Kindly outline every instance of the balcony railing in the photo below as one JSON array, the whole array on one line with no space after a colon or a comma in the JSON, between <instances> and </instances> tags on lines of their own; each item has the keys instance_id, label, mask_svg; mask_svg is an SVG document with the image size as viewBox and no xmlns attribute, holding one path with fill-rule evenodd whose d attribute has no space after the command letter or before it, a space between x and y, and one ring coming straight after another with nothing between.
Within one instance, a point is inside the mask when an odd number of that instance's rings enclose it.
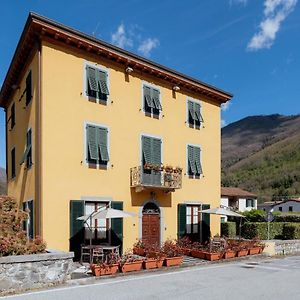
<instances>
[{"instance_id":1,"label":"balcony railing","mask_svg":"<svg viewBox=\"0 0 300 300\"><path fill-rule=\"evenodd\" d=\"M182 186L182 169L170 170L144 170L142 166L137 166L139 167L134 167L130 169L131 179L131 187L135 187L137 192L139 192L145 189L159 189L164 190L167 192L173 192L177 189L180 189Z\"/></svg>"}]
</instances>

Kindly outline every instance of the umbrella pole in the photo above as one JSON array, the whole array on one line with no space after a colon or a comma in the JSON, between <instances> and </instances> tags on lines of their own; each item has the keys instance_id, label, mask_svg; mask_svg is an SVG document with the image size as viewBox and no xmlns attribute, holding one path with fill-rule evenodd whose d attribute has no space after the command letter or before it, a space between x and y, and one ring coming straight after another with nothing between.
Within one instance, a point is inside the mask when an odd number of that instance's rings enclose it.
<instances>
[{"instance_id":1,"label":"umbrella pole","mask_svg":"<svg viewBox=\"0 0 300 300\"><path fill-rule=\"evenodd\" d=\"M241 238L241 231L242 223L242 219L240 216L239 229L239 241Z\"/></svg>"}]
</instances>

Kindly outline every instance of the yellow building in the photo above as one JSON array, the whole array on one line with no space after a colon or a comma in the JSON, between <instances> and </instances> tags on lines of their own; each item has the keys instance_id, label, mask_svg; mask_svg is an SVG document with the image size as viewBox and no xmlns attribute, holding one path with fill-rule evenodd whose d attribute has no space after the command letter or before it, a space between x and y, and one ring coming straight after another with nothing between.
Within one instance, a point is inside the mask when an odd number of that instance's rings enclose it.
<instances>
[{"instance_id":1,"label":"yellow building","mask_svg":"<svg viewBox=\"0 0 300 300\"><path fill-rule=\"evenodd\" d=\"M203 208L220 206L220 105L231 99L231 94L82 33L35 14L30 14L3 84L0 95L0 104L6 110L6 144L8 193L31 211L27 226L28 236L41 235L50 248L65 250L74 249L84 241L92 237L96 243L100 241L122 244L124 250L129 249L138 237L155 243L187 234L194 238L206 238L210 228L211 235L219 233L219 217L202 217L198 211ZM81 215L88 214L105 205L135 213L136 217L103 221L98 220L91 224L95 228L91 233L82 221L75 220Z\"/></svg>"}]
</instances>

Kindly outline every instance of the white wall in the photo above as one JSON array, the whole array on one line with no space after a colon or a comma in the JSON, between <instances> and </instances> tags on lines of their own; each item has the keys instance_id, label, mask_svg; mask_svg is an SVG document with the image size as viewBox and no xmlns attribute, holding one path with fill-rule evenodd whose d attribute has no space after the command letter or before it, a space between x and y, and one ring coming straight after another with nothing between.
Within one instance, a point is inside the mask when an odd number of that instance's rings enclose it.
<instances>
[{"instance_id":1,"label":"white wall","mask_svg":"<svg viewBox=\"0 0 300 300\"><path fill-rule=\"evenodd\" d=\"M224 206L228 207L228 197L221 197L221 205Z\"/></svg>"},{"instance_id":2,"label":"white wall","mask_svg":"<svg viewBox=\"0 0 300 300\"><path fill-rule=\"evenodd\" d=\"M253 199L253 203L254 202L252 207L247 207L246 204L246 200L248 199L244 198L239 198L239 210L240 212L249 211L253 209L257 209L257 200L255 199Z\"/></svg>"},{"instance_id":3,"label":"white wall","mask_svg":"<svg viewBox=\"0 0 300 300\"><path fill-rule=\"evenodd\" d=\"M279 208L280 207L282 207L282 212L289 212L289 207L291 206L293 208L293 212L300 212L300 202L294 201L287 201L287 202L275 205L273 208L273 211L280 211Z\"/></svg>"}]
</instances>

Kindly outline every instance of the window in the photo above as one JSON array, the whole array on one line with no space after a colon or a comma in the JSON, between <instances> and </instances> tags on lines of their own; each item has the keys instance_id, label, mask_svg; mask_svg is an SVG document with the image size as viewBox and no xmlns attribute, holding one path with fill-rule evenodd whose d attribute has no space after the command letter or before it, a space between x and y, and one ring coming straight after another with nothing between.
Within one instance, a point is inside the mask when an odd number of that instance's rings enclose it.
<instances>
[{"instance_id":1,"label":"window","mask_svg":"<svg viewBox=\"0 0 300 300\"><path fill-rule=\"evenodd\" d=\"M84 224L85 228L85 239L87 240L91 239L98 240L106 240L108 237L109 220L107 219L91 219L93 220L88 219ZM108 204L108 202L96 202L86 201L85 204L85 215L89 215L96 211L97 211L102 207L106 207Z\"/></svg>"},{"instance_id":2,"label":"window","mask_svg":"<svg viewBox=\"0 0 300 300\"><path fill-rule=\"evenodd\" d=\"M22 159L21 164L25 162L26 160L26 167L29 168L32 166L32 131L30 128L27 132L26 139L26 148Z\"/></svg>"},{"instance_id":3,"label":"window","mask_svg":"<svg viewBox=\"0 0 300 300\"><path fill-rule=\"evenodd\" d=\"M86 66L86 94L87 96L92 98L97 99L101 102L107 102L109 93L108 84L108 76L107 72L98 68L90 66Z\"/></svg>"},{"instance_id":4,"label":"window","mask_svg":"<svg viewBox=\"0 0 300 300\"><path fill-rule=\"evenodd\" d=\"M289 212L293 212L293 206L289 206Z\"/></svg>"},{"instance_id":5,"label":"window","mask_svg":"<svg viewBox=\"0 0 300 300\"><path fill-rule=\"evenodd\" d=\"M203 123L203 118L201 114L201 107L199 102L189 100L187 101L188 111L188 123L190 127L199 129L201 124L202 121Z\"/></svg>"},{"instance_id":6,"label":"window","mask_svg":"<svg viewBox=\"0 0 300 300\"><path fill-rule=\"evenodd\" d=\"M282 211L282 207L279 207L278 209L281 213Z\"/></svg>"},{"instance_id":7,"label":"window","mask_svg":"<svg viewBox=\"0 0 300 300\"><path fill-rule=\"evenodd\" d=\"M23 223L23 230L26 231L27 235L27 236L29 239L33 239L34 237L34 205L33 200L28 200L30 201L23 202L23 210L27 212L28 212L28 217Z\"/></svg>"},{"instance_id":8,"label":"window","mask_svg":"<svg viewBox=\"0 0 300 300\"><path fill-rule=\"evenodd\" d=\"M160 167L162 162L161 151L161 147L162 143L161 139L147 136L142 136L142 157L143 175L142 181L144 184L153 185L161 185L161 173L159 170L155 170L150 166L155 166Z\"/></svg>"},{"instance_id":9,"label":"window","mask_svg":"<svg viewBox=\"0 0 300 300\"><path fill-rule=\"evenodd\" d=\"M246 207L254 207L254 200L252 199L246 199Z\"/></svg>"},{"instance_id":10,"label":"window","mask_svg":"<svg viewBox=\"0 0 300 300\"><path fill-rule=\"evenodd\" d=\"M159 117L160 112L162 109L160 98L160 92L158 89L145 85L143 87L143 107L144 111L147 116Z\"/></svg>"},{"instance_id":11,"label":"window","mask_svg":"<svg viewBox=\"0 0 300 300\"><path fill-rule=\"evenodd\" d=\"M194 234L199 233L200 221L199 206L195 205L187 205L186 210L186 233L189 234Z\"/></svg>"},{"instance_id":12,"label":"window","mask_svg":"<svg viewBox=\"0 0 300 300\"><path fill-rule=\"evenodd\" d=\"M14 147L11 151L11 178L15 178L16 174L16 170L15 155L15 149Z\"/></svg>"},{"instance_id":13,"label":"window","mask_svg":"<svg viewBox=\"0 0 300 300\"><path fill-rule=\"evenodd\" d=\"M107 166L108 160L109 162L108 143L108 129L103 127L92 125L87 125L86 128L86 132L87 154L87 161L89 164L93 164L103 166Z\"/></svg>"},{"instance_id":14,"label":"window","mask_svg":"<svg viewBox=\"0 0 300 300\"><path fill-rule=\"evenodd\" d=\"M11 107L11 114L10 118L11 124L10 128L13 129L15 125L15 103L13 103Z\"/></svg>"},{"instance_id":15,"label":"window","mask_svg":"<svg viewBox=\"0 0 300 300\"><path fill-rule=\"evenodd\" d=\"M31 70L27 76L26 81L26 106L31 102L32 96L32 73Z\"/></svg>"},{"instance_id":16,"label":"window","mask_svg":"<svg viewBox=\"0 0 300 300\"><path fill-rule=\"evenodd\" d=\"M188 158L188 162L187 171L188 175L193 176L199 177L203 172L202 173L202 169L200 157L200 148L201 147L188 145L188 152L187 154Z\"/></svg>"}]
</instances>

